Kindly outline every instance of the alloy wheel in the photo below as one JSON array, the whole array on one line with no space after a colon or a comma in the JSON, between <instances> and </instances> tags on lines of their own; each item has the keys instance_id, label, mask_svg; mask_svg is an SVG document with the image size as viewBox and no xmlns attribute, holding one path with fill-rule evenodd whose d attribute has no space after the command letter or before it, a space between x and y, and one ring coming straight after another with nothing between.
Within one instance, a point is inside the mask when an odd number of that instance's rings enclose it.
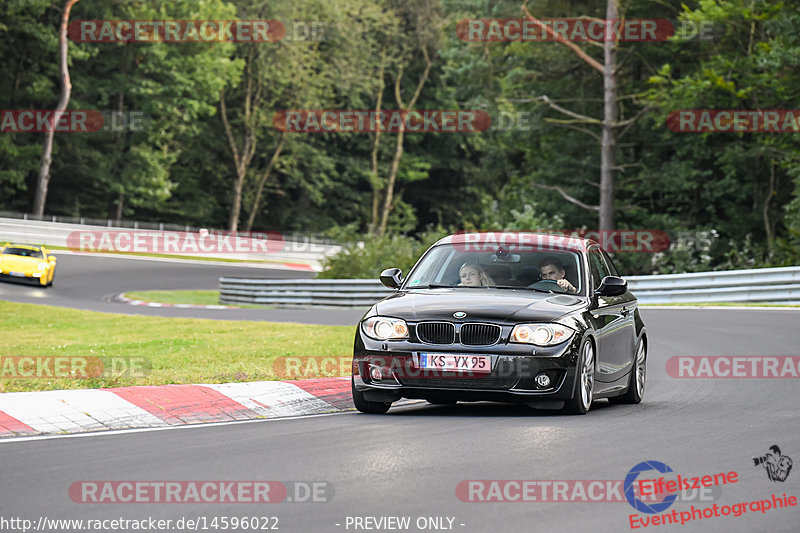
<instances>
[{"instance_id":1,"label":"alloy wheel","mask_svg":"<svg viewBox=\"0 0 800 533\"><path fill-rule=\"evenodd\" d=\"M594 381L594 368L595 364L594 357L594 350L591 342L586 342L583 349L583 353L580 384L581 386L581 400L584 408L588 410L591 405L593 397Z\"/></svg>"}]
</instances>

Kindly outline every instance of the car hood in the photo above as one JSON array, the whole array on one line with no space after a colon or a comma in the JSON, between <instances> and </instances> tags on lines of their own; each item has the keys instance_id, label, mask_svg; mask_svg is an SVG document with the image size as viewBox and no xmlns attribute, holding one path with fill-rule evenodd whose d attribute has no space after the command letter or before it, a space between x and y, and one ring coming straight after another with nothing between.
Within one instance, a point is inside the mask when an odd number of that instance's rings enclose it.
<instances>
[{"instance_id":1,"label":"car hood","mask_svg":"<svg viewBox=\"0 0 800 533\"><path fill-rule=\"evenodd\" d=\"M38 263L43 262L45 259L10 255L0 255L0 269L4 271L25 272L34 271L38 270Z\"/></svg>"},{"instance_id":2,"label":"car hood","mask_svg":"<svg viewBox=\"0 0 800 533\"><path fill-rule=\"evenodd\" d=\"M579 309L586 299L580 297L524 290L493 289L440 288L400 291L376 304L376 310L379 315L395 317L413 321L436 320L454 320L453 313L460 311L466 313L465 321L484 321L518 323L522 322L551 321L556 318Z\"/></svg>"}]
</instances>

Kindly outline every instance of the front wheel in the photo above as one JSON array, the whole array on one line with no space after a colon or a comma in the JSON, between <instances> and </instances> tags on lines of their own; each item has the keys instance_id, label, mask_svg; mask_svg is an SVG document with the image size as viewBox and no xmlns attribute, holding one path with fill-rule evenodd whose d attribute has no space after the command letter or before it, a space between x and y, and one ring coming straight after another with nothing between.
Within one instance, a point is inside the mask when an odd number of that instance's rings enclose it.
<instances>
[{"instance_id":1,"label":"front wheel","mask_svg":"<svg viewBox=\"0 0 800 533\"><path fill-rule=\"evenodd\" d=\"M628 389L625 394L610 398L610 402L618 404L637 404L641 402L644 393L646 377L646 342L643 337L638 343L634 363L634 367L630 375Z\"/></svg>"},{"instance_id":2,"label":"front wheel","mask_svg":"<svg viewBox=\"0 0 800 533\"><path fill-rule=\"evenodd\" d=\"M587 413L590 409L593 398L594 386L595 360L595 352L593 344L591 340L587 339L584 343L581 349L581 353L577 367L577 381L575 391L572 398L566 403L565 408L566 412L570 414L582 415Z\"/></svg>"},{"instance_id":3,"label":"front wheel","mask_svg":"<svg viewBox=\"0 0 800 533\"><path fill-rule=\"evenodd\" d=\"M357 410L363 413L376 414L383 414L387 412L391 406L391 403L376 402L368 401L364 397L363 392L357 391L354 384L354 380L351 376L351 386L353 402Z\"/></svg>"}]
</instances>

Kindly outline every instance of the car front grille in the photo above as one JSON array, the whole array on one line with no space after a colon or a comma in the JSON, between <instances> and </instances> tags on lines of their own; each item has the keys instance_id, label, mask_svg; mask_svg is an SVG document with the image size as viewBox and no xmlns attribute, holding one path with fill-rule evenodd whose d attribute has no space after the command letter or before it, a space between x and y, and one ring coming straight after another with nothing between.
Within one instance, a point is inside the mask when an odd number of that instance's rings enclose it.
<instances>
[{"instance_id":1,"label":"car front grille","mask_svg":"<svg viewBox=\"0 0 800 533\"><path fill-rule=\"evenodd\" d=\"M490 376L476 377L427 377L417 377L413 378L407 377L399 378L404 386L426 388L461 389L503 390L511 389L518 381L518 377L494 377Z\"/></svg>"},{"instance_id":2,"label":"car front grille","mask_svg":"<svg viewBox=\"0 0 800 533\"><path fill-rule=\"evenodd\" d=\"M460 331L460 340L463 345L477 346L484 345L491 345L497 343L501 334L501 327L497 325L472 323L462 324Z\"/></svg>"},{"instance_id":3,"label":"car front grille","mask_svg":"<svg viewBox=\"0 0 800 533\"><path fill-rule=\"evenodd\" d=\"M455 342L455 329L453 324L446 322L425 322L417 324L416 328L417 336L422 342L432 344L451 344Z\"/></svg>"}]
</instances>

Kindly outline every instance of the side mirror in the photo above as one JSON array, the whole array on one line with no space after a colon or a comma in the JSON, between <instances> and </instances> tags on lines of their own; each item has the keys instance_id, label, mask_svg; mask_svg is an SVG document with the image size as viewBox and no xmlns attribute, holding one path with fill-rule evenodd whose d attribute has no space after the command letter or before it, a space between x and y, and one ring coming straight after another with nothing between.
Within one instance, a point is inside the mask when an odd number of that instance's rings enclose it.
<instances>
[{"instance_id":1,"label":"side mirror","mask_svg":"<svg viewBox=\"0 0 800 533\"><path fill-rule=\"evenodd\" d=\"M380 280L383 285L389 288L398 289L403 282L402 273L401 269L397 268L389 268L380 273Z\"/></svg>"},{"instance_id":2,"label":"side mirror","mask_svg":"<svg viewBox=\"0 0 800 533\"><path fill-rule=\"evenodd\" d=\"M47 258L47 262L55 264L56 262L56 257L52 255L49 255Z\"/></svg>"},{"instance_id":3,"label":"side mirror","mask_svg":"<svg viewBox=\"0 0 800 533\"><path fill-rule=\"evenodd\" d=\"M600 285L595 292L596 295L605 296L619 296L623 294L627 291L627 281L620 277L614 276L605 276Z\"/></svg>"}]
</instances>

